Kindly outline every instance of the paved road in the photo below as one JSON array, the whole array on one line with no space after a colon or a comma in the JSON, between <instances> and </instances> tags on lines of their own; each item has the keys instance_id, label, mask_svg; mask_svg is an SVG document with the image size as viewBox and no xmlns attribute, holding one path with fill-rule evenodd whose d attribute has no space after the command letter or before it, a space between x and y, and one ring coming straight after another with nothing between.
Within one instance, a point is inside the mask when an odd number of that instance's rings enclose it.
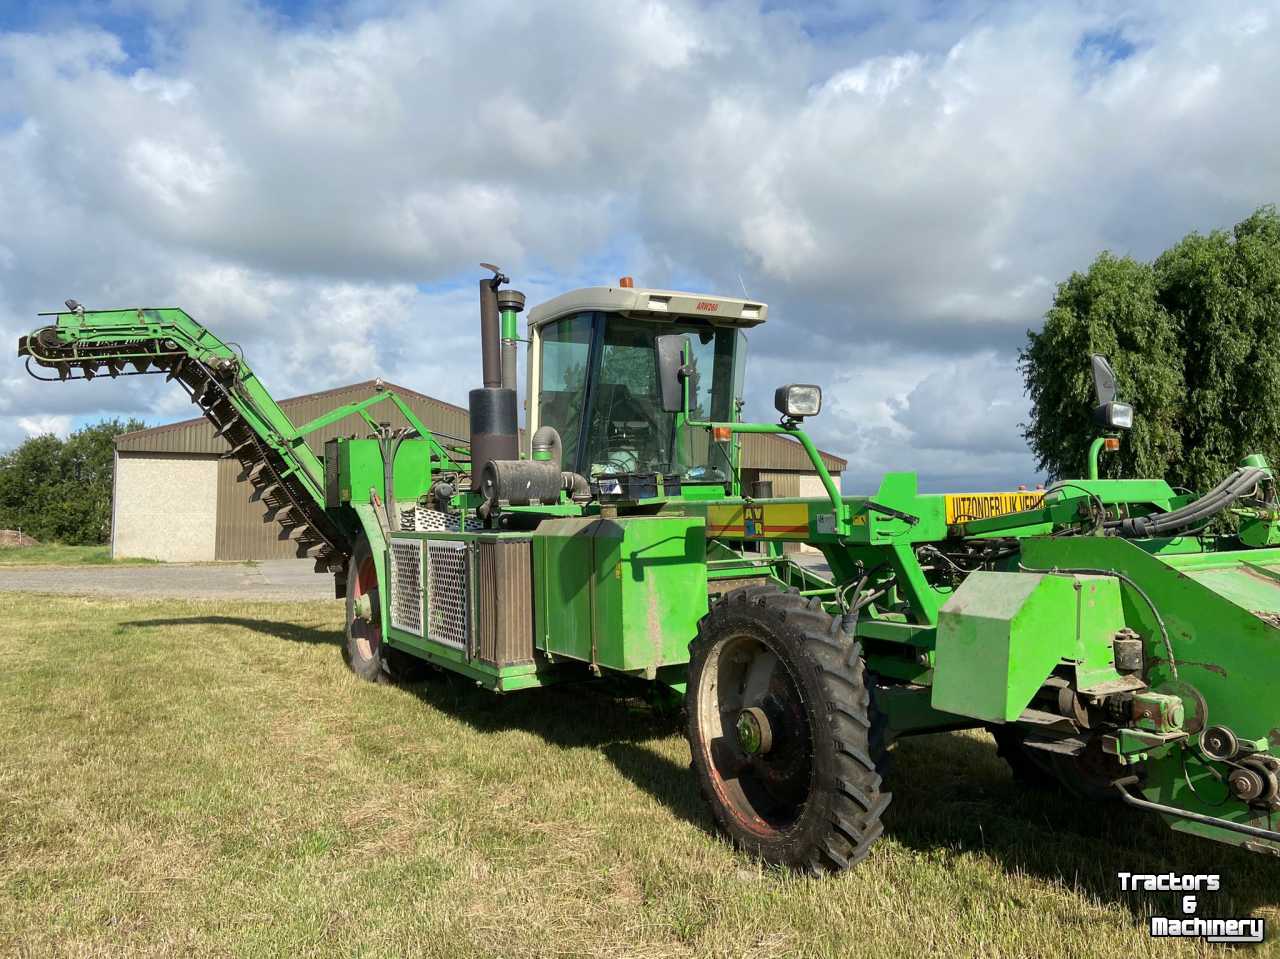
<instances>
[{"instance_id":1,"label":"paved road","mask_svg":"<svg viewBox=\"0 0 1280 959\"><path fill-rule=\"evenodd\" d=\"M265 561L253 566L235 563L179 564L62 567L10 566L0 567L0 591L49 592L69 594L214 599L313 601L333 600L333 580L331 576L313 573L313 560L286 560Z\"/></svg>"},{"instance_id":2,"label":"paved road","mask_svg":"<svg viewBox=\"0 0 1280 959\"><path fill-rule=\"evenodd\" d=\"M333 577L313 573L313 560L268 560L255 565L227 563L59 567L49 566L0 566L0 592L49 592L70 594L253 600L316 601L333 600ZM831 575L821 555L796 554L796 558L822 575Z\"/></svg>"}]
</instances>

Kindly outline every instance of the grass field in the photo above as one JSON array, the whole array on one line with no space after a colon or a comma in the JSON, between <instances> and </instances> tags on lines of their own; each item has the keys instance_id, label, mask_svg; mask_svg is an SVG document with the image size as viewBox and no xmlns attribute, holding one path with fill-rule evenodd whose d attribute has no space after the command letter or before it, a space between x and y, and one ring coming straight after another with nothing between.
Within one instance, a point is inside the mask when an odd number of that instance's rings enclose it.
<instances>
[{"instance_id":1,"label":"grass field","mask_svg":"<svg viewBox=\"0 0 1280 959\"><path fill-rule=\"evenodd\" d=\"M688 750L675 724L634 703L571 687L500 699L444 676L404 689L355 682L340 660L337 604L247 605L116 601L0 594L0 656L0 956L584 955L669 956L1104 956L1195 955L1196 946L1153 943L1142 924L1148 910L1177 915L1176 895L1143 898L1119 892L1116 871L1221 872L1228 893L1207 899L1203 915L1261 914L1280 925L1280 863L1175 836L1144 816L1031 792L1014 784L984 734L953 734L903 742L896 749L886 836L863 865L839 878L814 881L758 867L714 835L687 770Z\"/></svg>"},{"instance_id":2,"label":"grass field","mask_svg":"<svg viewBox=\"0 0 1280 959\"><path fill-rule=\"evenodd\" d=\"M11 565L100 565L116 563L147 564L157 561L144 559L129 559L113 560L110 554L110 546L69 546L57 544L42 544L37 546L17 547L0 547L0 566Z\"/></svg>"}]
</instances>

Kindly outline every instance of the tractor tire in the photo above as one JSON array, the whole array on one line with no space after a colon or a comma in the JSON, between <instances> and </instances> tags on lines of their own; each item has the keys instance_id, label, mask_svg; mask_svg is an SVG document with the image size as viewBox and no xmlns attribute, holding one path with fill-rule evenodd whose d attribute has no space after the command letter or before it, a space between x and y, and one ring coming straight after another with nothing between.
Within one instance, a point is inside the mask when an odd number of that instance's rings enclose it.
<instances>
[{"instance_id":1,"label":"tractor tire","mask_svg":"<svg viewBox=\"0 0 1280 959\"><path fill-rule=\"evenodd\" d=\"M1025 738L1021 730L1014 726L1006 724L990 727L989 731L995 740L997 756L1008 765L1014 779L1022 784L1038 790L1052 791L1060 788L1060 783L1050 769L1046 758L1042 760L1032 755L1032 751L1025 745Z\"/></svg>"},{"instance_id":2,"label":"tractor tire","mask_svg":"<svg viewBox=\"0 0 1280 959\"><path fill-rule=\"evenodd\" d=\"M863 859L882 832L881 817L892 797L883 788L871 733L876 724L861 648L822 607L820 602L770 584L741 588L722 596L699 624L698 636L690 646L687 729L695 777L716 822L738 847L765 862L816 875L843 871Z\"/></svg>"},{"instance_id":3,"label":"tractor tire","mask_svg":"<svg viewBox=\"0 0 1280 959\"><path fill-rule=\"evenodd\" d=\"M349 560L347 574L345 660L354 674L368 682L385 683L392 680L382 641L382 625L380 621L380 589L372 551L366 536L362 535L354 546Z\"/></svg>"}]
</instances>

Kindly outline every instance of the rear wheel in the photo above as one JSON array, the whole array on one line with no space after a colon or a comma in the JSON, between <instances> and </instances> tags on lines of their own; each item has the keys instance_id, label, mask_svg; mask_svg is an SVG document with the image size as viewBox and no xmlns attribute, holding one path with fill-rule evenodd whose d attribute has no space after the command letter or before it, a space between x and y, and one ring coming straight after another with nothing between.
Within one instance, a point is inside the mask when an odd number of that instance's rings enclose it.
<instances>
[{"instance_id":1,"label":"rear wheel","mask_svg":"<svg viewBox=\"0 0 1280 959\"><path fill-rule=\"evenodd\" d=\"M883 789L871 743L872 707L860 648L818 602L766 584L735 590L719 600L700 624L698 637L691 645L688 728L694 771L715 820L738 846L769 863L818 874L843 870L861 860L882 831L881 816L891 798Z\"/></svg>"},{"instance_id":2,"label":"rear wheel","mask_svg":"<svg viewBox=\"0 0 1280 959\"><path fill-rule=\"evenodd\" d=\"M1128 774L1115 757L1102 752L1101 736L1092 736L1078 755L1071 755L1039 749L1028 743L1025 731L1014 725L993 726L991 731L997 745L997 754L1008 763L1015 779L1035 788L1064 792L1078 798L1103 802L1118 798L1112 782Z\"/></svg>"},{"instance_id":3,"label":"rear wheel","mask_svg":"<svg viewBox=\"0 0 1280 959\"><path fill-rule=\"evenodd\" d=\"M385 660L382 634L380 592L375 562L367 537L362 536L356 544L349 561L347 579L345 659L353 672L363 679L373 682L389 682L390 676Z\"/></svg>"}]
</instances>

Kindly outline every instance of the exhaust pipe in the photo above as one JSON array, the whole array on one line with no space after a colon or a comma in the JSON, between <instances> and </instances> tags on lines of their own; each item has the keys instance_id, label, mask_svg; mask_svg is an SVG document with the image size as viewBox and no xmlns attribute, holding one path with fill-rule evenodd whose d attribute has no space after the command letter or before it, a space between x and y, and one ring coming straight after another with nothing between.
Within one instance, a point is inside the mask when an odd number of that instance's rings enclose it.
<instances>
[{"instance_id":1,"label":"exhaust pipe","mask_svg":"<svg viewBox=\"0 0 1280 959\"><path fill-rule=\"evenodd\" d=\"M483 268L491 270L494 275L479 282L483 387L469 392L471 468L471 491L480 492L486 464L494 460L518 460L518 415L515 389L504 383L498 287L509 279L496 267L490 264L482 264ZM512 379L514 383L514 341L512 347Z\"/></svg>"},{"instance_id":2,"label":"exhaust pipe","mask_svg":"<svg viewBox=\"0 0 1280 959\"><path fill-rule=\"evenodd\" d=\"M483 388L489 389L502 387L500 349L500 326L497 291L498 285L509 279L495 268L483 263L482 265L494 270L496 276L479 281Z\"/></svg>"}]
</instances>

